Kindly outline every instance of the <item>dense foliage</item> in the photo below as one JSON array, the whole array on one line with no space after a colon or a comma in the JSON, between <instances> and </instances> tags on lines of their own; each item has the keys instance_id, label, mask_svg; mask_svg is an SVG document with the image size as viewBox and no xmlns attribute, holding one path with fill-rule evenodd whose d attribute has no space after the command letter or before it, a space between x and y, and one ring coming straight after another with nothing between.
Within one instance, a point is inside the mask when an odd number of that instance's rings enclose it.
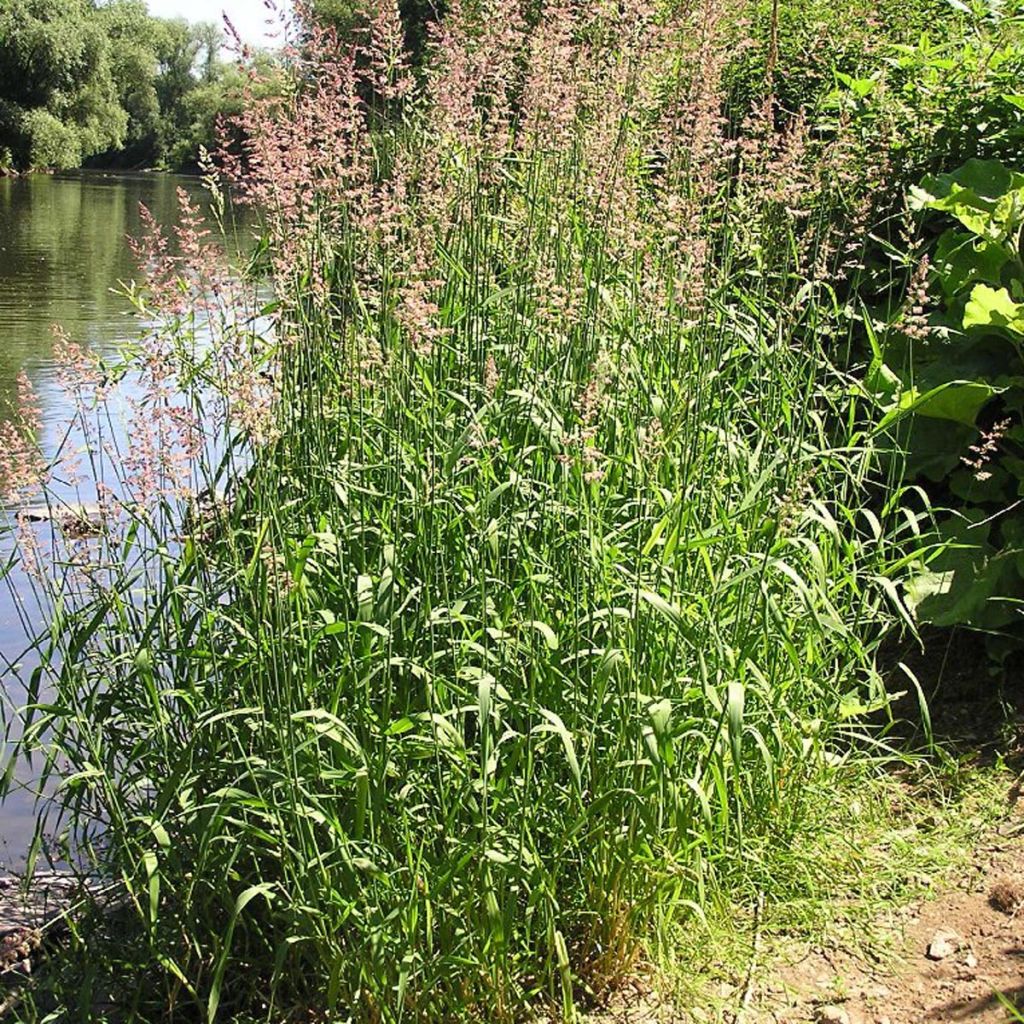
<instances>
[{"instance_id":1,"label":"dense foliage","mask_svg":"<svg viewBox=\"0 0 1024 1024\"><path fill-rule=\"evenodd\" d=\"M841 76L826 104L884 161L887 179L897 186L875 200L876 210L890 213L888 221L878 224L856 282L865 338L870 348L865 384L878 401L878 430L891 433L905 481L919 486L935 518L931 551L908 586L908 601L919 621L941 626L967 626L986 632L991 653L998 662L1021 647L1024 529L1021 513L1021 336L1012 314L1022 296L1020 152L1024 136L1024 102L1018 92L1024 68L1024 22L1018 5L980 4L963 12L958 32L923 34L915 43L892 47L887 64L862 77Z\"/></svg>"},{"instance_id":2,"label":"dense foliage","mask_svg":"<svg viewBox=\"0 0 1024 1024\"><path fill-rule=\"evenodd\" d=\"M220 59L221 33L220 26L154 18L148 14L144 0L116 0L102 5L92 0L1 0L0 5L0 169L75 169L90 160L109 166L162 166L176 169L194 167L202 146L212 150L216 145L216 115L237 113L242 87L242 74Z\"/></svg>"},{"instance_id":3,"label":"dense foliage","mask_svg":"<svg viewBox=\"0 0 1024 1024\"><path fill-rule=\"evenodd\" d=\"M849 773L877 763L892 709L883 649L948 582L945 494L919 487L929 423L943 424L933 479L974 507L956 513L1005 581L1021 573L1014 520L991 516L1021 488L1013 450L1020 428L1022 176L986 158L1008 155L1020 106L1003 87L1019 56L1013 12L907 3L838 11L816 3L452 0L415 59L398 4L383 4L366 19L358 49L307 18L285 58L288 88L251 81L223 169L267 224L253 263L270 276L274 298L233 274L187 202L173 243L152 228L137 245L143 282L131 294L146 326L118 364L107 365L63 338L73 446L49 462L34 445L35 403L25 379L21 422L3 427L5 486L13 499L82 471L102 482L96 518L57 508L64 533L17 521L22 562L53 622L35 644L19 752L39 754L57 798L42 805L40 841L117 894L105 913L74 917L66 955L26 1001L27 1012L82 1019L108 1003L144 1020L518 1021L539 1010L573 1020L578 1004L603 997L658 948L690 941L713 900L782 893L781 855L800 846L803 822ZM923 172L940 170L915 195L929 218L956 217L927 262L902 194ZM977 57L967 77L936 75L952 51ZM965 111L1006 113L991 132L957 120ZM108 425L128 416L115 446ZM143 391L118 405L119 386Z\"/></svg>"},{"instance_id":4,"label":"dense foliage","mask_svg":"<svg viewBox=\"0 0 1024 1024\"><path fill-rule=\"evenodd\" d=\"M312 0L306 6L309 24L333 30L341 40L363 40L370 24L376 5L370 0ZM429 27L443 15L445 8L444 0L399 0L399 16L401 20L404 41L410 62L415 65L421 64L425 53Z\"/></svg>"},{"instance_id":5,"label":"dense foliage","mask_svg":"<svg viewBox=\"0 0 1024 1024\"><path fill-rule=\"evenodd\" d=\"M876 356L867 378L886 413L881 425L894 429L906 454L905 474L926 484L936 506L945 506L928 565L909 584L910 601L924 620L940 625L966 624L990 633L992 651L1002 653L1021 642L1021 609L1024 598L1024 518L1019 511L1024 492L1024 349L1024 266L1021 259L1021 231L1024 224L1024 176L995 161L971 160L954 172L927 178L914 195L916 206L954 218L959 226L947 228L919 259L906 298L876 345Z\"/></svg>"}]
</instances>

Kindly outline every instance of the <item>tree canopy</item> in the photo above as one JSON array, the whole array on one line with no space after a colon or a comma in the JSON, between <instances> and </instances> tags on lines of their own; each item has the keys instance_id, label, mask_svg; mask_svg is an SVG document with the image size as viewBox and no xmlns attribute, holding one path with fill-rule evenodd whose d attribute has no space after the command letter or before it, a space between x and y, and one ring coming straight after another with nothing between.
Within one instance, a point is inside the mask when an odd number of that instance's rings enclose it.
<instances>
[{"instance_id":1,"label":"tree canopy","mask_svg":"<svg viewBox=\"0 0 1024 1024\"><path fill-rule=\"evenodd\" d=\"M194 165L201 146L213 146L217 114L237 108L241 84L240 71L220 57L221 30L217 24L151 17L143 0L0 0L0 169L66 169L93 162L118 166L160 166L179 169Z\"/></svg>"},{"instance_id":2,"label":"tree canopy","mask_svg":"<svg viewBox=\"0 0 1024 1024\"><path fill-rule=\"evenodd\" d=\"M0 0L0 170L66 169L80 166L194 168L201 149L215 147L218 116L240 111L244 76L236 63L221 59L221 27L214 23L157 18L149 14L145 0ZM310 13L319 22L333 26L343 39L363 38L375 0L311 0ZM407 44L415 63L421 58L427 38L427 26L443 9L443 0L399 0ZM261 64L274 58L258 52L249 59Z\"/></svg>"},{"instance_id":3,"label":"tree canopy","mask_svg":"<svg viewBox=\"0 0 1024 1024\"><path fill-rule=\"evenodd\" d=\"M332 26L341 38L350 38L359 34L365 28L374 9L375 0L311 0L309 7L312 17L321 24ZM427 25L436 22L443 13L445 5L444 0L399 0L399 9L405 33L405 41L414 61L418 63L422 58L427 39Z\"/></svg>"},{"instance_id":4,"label":"tree canopy","mask_svg":"<svg viewBox=\"0 0 1024 1024\"><path fill-rule=\"evenodd\" d=\"M130 118L120 101L112 56L113 46L103 26L100 12L86 0L5 0L0 11L0 139L3 160L17 165L66 167L77 165L88 155L124 144Z\"/></svg>"}]
</instances>

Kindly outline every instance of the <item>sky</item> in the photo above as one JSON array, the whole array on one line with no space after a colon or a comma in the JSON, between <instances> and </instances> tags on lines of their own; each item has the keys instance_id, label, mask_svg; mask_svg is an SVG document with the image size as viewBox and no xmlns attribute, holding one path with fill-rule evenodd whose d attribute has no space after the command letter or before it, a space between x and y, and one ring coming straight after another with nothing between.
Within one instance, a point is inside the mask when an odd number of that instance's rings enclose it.
<instances>
[{"instance_id":1,"label":"sky","mask_svg":"<svg viewBox=\"0 0 1024 1024\"><path fill-rule=\"evenodd\" d=\"M222 25L222 14L226 12L244 41L251 45L273 45L273 41L265 37L266 28L265 22L270 15L262 0L146 0L151 14L163 17L183 17L190 21L208 21ZM278 7L282 6L282 0L278 0Z\"/></svg>"}]
</instances>

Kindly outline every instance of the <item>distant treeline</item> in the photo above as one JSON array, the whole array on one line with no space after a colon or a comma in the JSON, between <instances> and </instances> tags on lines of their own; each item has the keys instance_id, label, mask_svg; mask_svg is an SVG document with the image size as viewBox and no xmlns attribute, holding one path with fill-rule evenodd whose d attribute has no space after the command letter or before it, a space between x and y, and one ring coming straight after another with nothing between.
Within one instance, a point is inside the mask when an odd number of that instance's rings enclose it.
<instances>
[{"instance_id":1,"label":"distant treeline","mask_svg":"<svg viewBox=\"0 0 1024 1024\"><path fill-rule=\"evenodd\" d=\"M92 166L121 168L152 167L175 170L194 170L202 147L215 147L217 117L239 112L245 75L236 61L222 56L222 25L150 16L144 0L0 0L0 172ZM317 0L310 6L316 18L335 27L343 38L357 39L372 7L372 0ZM425 27L436 11L430 0L401 0L402 13L412 51L418 56L426 38ZM277 59L272 51L255 53L247 59L269 66Z\"/></svg>"},{"instance_id":2,"label":"distant treeline","mask_svg":"<svg viewBox=\"0 0 1024 1024\"><path fill-rule=\"evenodd\" d=\"M215 118L238 103L241 71L220 57L222 34L219 25L152 18L143 0L114 0L102 4L86 0L0 0L0 169L70 169L94 161L106 166L157 166L180 169L194 164L201 145L213 145Z\"/></svg>"}]
</instances>

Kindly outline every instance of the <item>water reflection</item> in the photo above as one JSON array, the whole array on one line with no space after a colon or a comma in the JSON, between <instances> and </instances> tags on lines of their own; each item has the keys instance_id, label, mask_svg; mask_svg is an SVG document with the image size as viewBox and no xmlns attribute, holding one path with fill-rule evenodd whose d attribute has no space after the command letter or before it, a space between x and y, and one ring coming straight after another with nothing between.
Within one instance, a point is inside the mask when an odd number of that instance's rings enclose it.
<instances>
[{"instance_id":1,"label":"water reflection","mask_svg":"<svg viewBox=\"0 0 1024 1024\"><path fill-rule=\"evenodd\" d=\"M144 203L165 231L172 229L178 214L177 188L185 188L193 202L207 208L209 197L198 180L162 174L113 175L90 173L0 180L0 417L8 416L16 393L16 377L25 369L42 406L43 448L55 449L62 437L70 414L63 391L57 386L53 352L53 324L61 324L74 341L106 354L138 334L140 326L118 285L138 276L127 238L141 234L140 203ZM38 626L42 621L28 581L16 570L0 588L0 665L17 662L25 650L25 614ZM32 799L28 792L15 792L0 806L0 868L18 868L31 837L33 822ZM250 222L231 223L228 251L243 252L251 242ZM22 697L19 684L8 675L3 682L7 703L18 704ZM76 489L65 496L71 502L93 497ZM9 542L0 544L0 558L10 551Z\"/></svg>"}]
</instances>

